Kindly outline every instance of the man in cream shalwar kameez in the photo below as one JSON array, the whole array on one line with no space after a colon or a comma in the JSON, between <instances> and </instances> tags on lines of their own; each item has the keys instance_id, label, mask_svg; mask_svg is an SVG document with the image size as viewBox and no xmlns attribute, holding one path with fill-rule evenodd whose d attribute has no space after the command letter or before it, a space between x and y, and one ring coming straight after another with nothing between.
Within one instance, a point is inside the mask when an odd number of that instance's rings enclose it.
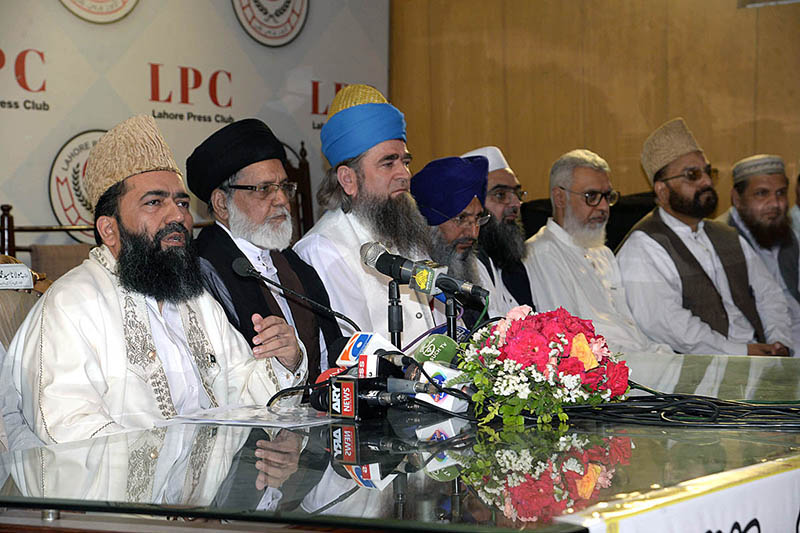
<instances>
[{"instance_id":1,"label":"man in cream shalwar kameez","mask_svg":"<svg viewBox=\"0 0 800 533\"><path fill-rule=\"evenodd\" d=\"M54 283L29 314L11 344L3 366L2 384L16 388L19 403L13 406L13 394L5 396L4 417L20 411L35 435L47 444L105 435L133 428L153 427L155 422L216 405L264 403L280 389L304 382L307 367L291 328L254 314L255 348L251 349L238 332L228 323L223 308L203 290L196 262L189 260L192 222L187 195L172 155L150 117L140 116L127 120L105 134L93 148L87 162L86 189L95 210L95 230L102 245L90 252L90 258ZM136 265L131 275L132 256L152 254L172 259ZM148 288L150 295L129 288L134 282ZM133 247L143 241L144 250ZM194 285L185 281L196 277Z\"/></svg>"}]
</instances>

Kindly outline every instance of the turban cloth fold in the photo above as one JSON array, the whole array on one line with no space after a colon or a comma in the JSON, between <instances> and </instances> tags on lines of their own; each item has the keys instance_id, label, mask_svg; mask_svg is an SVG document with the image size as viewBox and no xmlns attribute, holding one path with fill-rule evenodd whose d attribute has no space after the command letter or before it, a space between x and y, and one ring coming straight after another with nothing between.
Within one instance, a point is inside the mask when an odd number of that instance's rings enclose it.
<instances>
[{"instance_id":1,"label":"turban cloth fold","mask_svg":"<svg viewBox=\"0 0 800 533\"><path fill-rule=\"evenodd\" d=\"M227 125L214 133L196 148L188 158L186 163L188 188L201 200L208 203L213 190L237 172L251 164L265 160L276 159L286 164L286 153L283 145L263 121L252 118L238 121Z\"/></svg>"},{"instance_id":2,"label":"turban cloth fold","mask_svg":"<svg viewBox=\"0 0 800 533\"><path fill-rule=\"evenodd\" d=\"M366 103L340 110L329 118L321 131L322 151L330 164L334 168L344 161L356 157L381 142L398 139L406 141L406 125L404 116L397 108L387 103Z\"/></svg>"},{"instance_id":3,"label":"turban cloth fold","mask_svg":"<svg viewBox=\"0 0 800 533\"><path fill-rule=\"evenodd\" d=\"M420 211L430 226L436 226L459 215L470 203L474 198L478 198L483 207L485 201L488 176L488 159L483 156L471 156L469 157L449 157L434 160L427 164L422 170L412 177L410 188Z\"/></svg>"}]
</instances>

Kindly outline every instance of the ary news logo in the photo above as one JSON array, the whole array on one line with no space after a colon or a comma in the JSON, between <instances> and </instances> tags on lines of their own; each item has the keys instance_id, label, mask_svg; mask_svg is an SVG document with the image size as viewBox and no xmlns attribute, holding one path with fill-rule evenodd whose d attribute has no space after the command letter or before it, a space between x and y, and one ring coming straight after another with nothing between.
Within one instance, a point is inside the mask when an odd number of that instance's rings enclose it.
<instances>
[{"instance_id":1,"label":"ary news logo","mask_svg":"<svg viewBox=\"0 0 800 533\"><path fill-rule=\"evenodd\" d=\"M262 45L273 47L279 47L287 44L296 38L301 31L308 16L308 0L232 0L233 7L238 20L249 36Z\"/></svg>"},{"instance_id":2,"label":"ary news logo","mask_svg":"<svg viewBox=\"0 0 800 533\"><path fill-rule=\"evenodd\" d=\"M332 432L332 448L334 458L346 463L355 463L357 459L356 456L356 430L354 426L334 426Z\"/></svg>"},{"instance_id":3,"label":"ary news logo","mask_svg":"<svg viewBox=\"0 0 800 533\"><path fill-rule=\"evenodd\" d=\"M60 0L62 4L72 13L82 19L93 23L104 24L116 22L124 17L133 10L139 0Z\"/></svg>"},{"instance_id":4,"label":"ary news logo","mask_svg":"<svg viewBox=\"0 0 800 533\"><path fill-rule=\"evenodd\" d=\"M89 201L84 182L84 178L88 156L91 149L105 132L105 130L87 130L76 135L67 141L61 148L53 161L50 171L49 188L50 203L54 214L60 225L93 225L94 218L92 206ZM80 242L95 244L94 234L92 230L68 232L71 237Z\"/></svg>"}]
</instances>

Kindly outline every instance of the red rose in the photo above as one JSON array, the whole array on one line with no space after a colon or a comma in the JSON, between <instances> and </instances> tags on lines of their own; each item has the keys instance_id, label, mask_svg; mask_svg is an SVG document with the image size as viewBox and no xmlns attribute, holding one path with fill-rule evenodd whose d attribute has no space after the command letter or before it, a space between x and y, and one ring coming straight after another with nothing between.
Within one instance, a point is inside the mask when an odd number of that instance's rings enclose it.
<instances>
[{"instance_id":1,"label":"red rose","mask_svg":"<svg viewBox=\"0 0 800 533\"><path fill-rule=\"evenodd\" d=\"M587 386L593 391L597 391L598 387L604 376L602 371L602 367L597 367L585 373L582 377L582 383Z\"/></svg>"},{"instance_id":2,"label":"red rose","mask_svg":"<svg viewBox=\"0 0 800 533\"><path fill-rule=\"evenodd\" d=\"M628 437L611 437L609 444L609 456L611 464L612 465L620 464L625 465L629 464L632 446L631 445L631 439Z\"/></svg>"},{"instance_id":3,"label":"red rose","mask_svg":"<svg viewBox=\"0 0 800 533\"><path fill-rule=\"evenodd\" d=\"M582 362L577 357L573 357L562 358L558 365L558 372L566 374L579 375L584 374L584 366Z\"/></svg>"},{"instance_id":4,"label":"red rose","mask_svg":"<svg viewBox=\"0 0 800 533\"><path fill-rule=\"evenodd\" d=\"M609 361L606 367L607 381L604 387L611 391L612 397L616 397L625 393L628 387L629 369L624 361L617 363Z\"/></svg>"}]
</instances>

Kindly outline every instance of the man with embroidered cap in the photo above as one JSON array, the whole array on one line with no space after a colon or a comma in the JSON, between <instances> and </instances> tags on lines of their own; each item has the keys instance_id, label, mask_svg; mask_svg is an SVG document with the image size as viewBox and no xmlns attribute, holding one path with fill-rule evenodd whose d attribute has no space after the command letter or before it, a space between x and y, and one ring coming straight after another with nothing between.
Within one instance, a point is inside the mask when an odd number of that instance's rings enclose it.
<instances>
[{"instance_id":1,"label":"man with embroidered cap","mask_svg":"<svg viewBox=\"0 0 800 533\"><path fill-rule=\"evenodd\" d=\"M299 346L308 356L309 380L315 380L320 370L329 368L327 344L342 335L332 318L317 315L311 307L300 299L252 277L242 277L233 272L232 263L239 258L245 258L261 275L325 305L329 305L327 293L315 270L304 262L290 249L293 227L290 204L296 193L296 183L289 181L285 170L286 156L284 147L265 123L257 119L251 118L234 122L218 130L200 144L187 159L187 183L190 190L207 205L216 223L201 230L196 242L205 287L222 305L230 321L251 345L255 332L250 318L255 312L265 316L265 322L274 324L284 333L298 336Z\"/></svg>"},{"instance_id":2,"label":"man with embroidered cap","mask_svg":"<svg viewBox=\"0 0 800 533\"><path fill-rule=\"evenodd\" d=\"M435 262L448 267L448 275L471 282L490 291L490 304L487 317L502 315L494 303L495 295L488 272L477 258L475 252L480 227L486 223L490 217L484 210L486 195L488 160L484 156L448 157L431 161L411 179L411 193L431 229L431 257ZM472 328L484 306L483 302L472 299L461 299L464 309L463 320L467 327ZM444 306L440 306L443 314Z\"/></svg>"},{"instance_id":3,"label":"man with embroidered cap","mask_svg":"<svg viewBox=\"0 0 800 533\"><path fill-rule=\"evenodd\" d=\"M372 331L388 337L388 285L390 278L363 264L360 255L360 247L367 242L382 242L391 252L413 260L427 259L429 247L428 227L409 191L411 175L409 168L411 156L406 147L405 119L402 113L388 102L377 89L364 85L349 85L337 93L329 108L329 117L321 132L322 150L331 167L324 177L317 195L319 203L326 211L311 230L294 247L300 257L316 268L329 294L332 308L350 317L365 331ZM434 326L433 317L426 295L412 291L408 286L400 286L403 314L403 339L408 343ZM343 332L349 335L353 330L349 325L339 322Z\"/></svg>"},{"instance_id":4,"label":"man with embroidered cap","mask_svg":"<svg viewBox=\"0 0 800 533\"><path fill-rule=\"evenodd\" d=\"M462 157L481 155L489 160L489 171L485 206L492 216L488 223L481 227L478 242L478 258L487 269L493 282L496 304L503 315L510 309L519 305L527 305L534 307L530 274L526 269L524 260L527 252L524 231L521 221L521 203L525 200L527 193L523 190L514 172L509 165L500 149L494 146L487 146L465 153ZM491 259L492 263L488 263L487 259Z\"/></svg>"},{"instance_id":5,"label":"man with embroidered cap","mask_svg":"<svg viewBox=\"0 0 800 533\"><path fill-rule=\"evenodd\" d=\"M732 208L716 219L733 227L744 237L764 263L781 288L788 305L792 323L792 350L800 346L800 295L798 287L800 256L797 238L792 230L788 212L788 180L783 159L776 155L759 154L737 161L732 170L733 184L731 195Z\"/></svg>"},{"instance_id":6,"label":"man with embroidered cap","mask_svg":"<svg viewBox=\"0 0 800 533\"><path fill-rule=\"evenodd\" d=\"M655 341L667 344L679 353L750 355L788 355L791 339L786 302L779 287L764 265L746 241L727 225L707 219L717 206L717 194L713 187L716 174L682 118L677 118L667 122L654 131L644 143L641 158L643 167L656 195L657 207L634 226L622 244L618 256L627 299L633 315L646 335Z\"/></svg>"},{"instance_id":7,"label":"man with embroidered cap","mask_svg":"<svg viewBox=\"0 0 800 533\"><path fill-rule=\"evenodd\" d=\"M31 311L12 342L3 369L3 383L12 383L21 396L21 411L37 437L47 443L78 440L136 428L146 428L174 416L220 405L264 403L283 386L296 385L305 381L305 362L293 336L283 333L257 315L252 316L256 334L253 349L229 323L221 306L204 289L192 242L189 196L183 185L180 171L153 118L143 114L126 120L104 134L91 151L86 165L85 188L94 209L97 246L90 253L90 258L55 282ZM298 373L284 382L277 376L283 368L297 369Z\"/></svg>"},{"instance_id":8,"label":"man with embroidered cap","mask_svg":"<svg viewBox=\"0 0 800 533\"><path fill-rule=\"evenodd\" d=\"M620 197L611 185L609 164L598 155L586 149L576 149L564 154L555 161L550 170L550 196L554 216L527 242L528 252L525 262L533 281L532 288L534 301L540 310L551 310L562 307L574 315L593 321L596 331L604 336L612 352L674 353L668 346L654 342L643 333L636 323L627 304L618 264L612 251L605 245L606 227L611 208Z\"/></svg>"}]
</instances>

